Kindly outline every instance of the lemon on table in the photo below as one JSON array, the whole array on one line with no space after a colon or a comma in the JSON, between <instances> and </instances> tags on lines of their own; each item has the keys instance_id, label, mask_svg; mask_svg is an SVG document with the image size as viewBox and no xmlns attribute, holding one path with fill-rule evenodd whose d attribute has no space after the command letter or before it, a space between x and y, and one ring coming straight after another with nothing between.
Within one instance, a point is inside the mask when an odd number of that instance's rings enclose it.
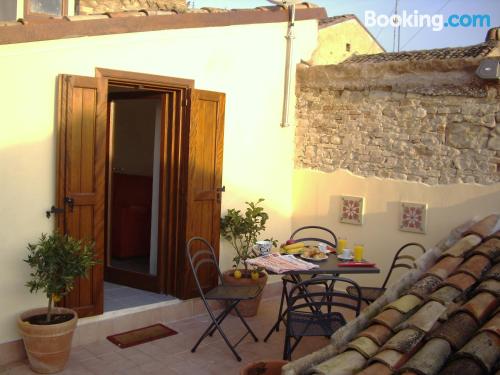
<instances>
[{"instance_id":1,"label":"lemon on table","mask_svg":"<svg viewBox=\"0 0 500 375\"><path fill-rule=\"evenodd\" d=\"M235 270L233 274L233 277L236 279L240 279L242 276L242 274L240 270Z\"/></svg>"}]
</instances>

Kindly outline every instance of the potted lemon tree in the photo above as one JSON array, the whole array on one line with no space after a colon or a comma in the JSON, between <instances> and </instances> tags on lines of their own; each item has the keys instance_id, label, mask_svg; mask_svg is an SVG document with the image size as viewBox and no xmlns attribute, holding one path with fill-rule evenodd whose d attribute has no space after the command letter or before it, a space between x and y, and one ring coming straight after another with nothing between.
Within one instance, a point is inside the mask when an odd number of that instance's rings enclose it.
<instances>
[{"instance_id":1,"label":"potted lemon tree","mask_svg":"<svg viewBox=\"0 0 500 375\"><path fill-rule=\"evenodd\" d=\"M223 273L224 282L229 285L257 285L264 287L267 282L268 277L264 270L249 266L245 261L259 255L254 247L259 237L266 227L269 216L260 204L265 200L261 198L255 202L245 202L247 206L245 212L234 209L229 209L226 214L221 220L221 236L229 242L236 252L233 268ZM243 301L238 306L239 311L243 316L247 317L256 315L262 294L250 301ZM277 242L271 239L274 246Z\"/></svg>"},{"instance_id":2,"label":"potted lemon tree","mask_svg":"<svg viewBox=\"0 0 500 375\"><path fill-rule=\"evenodd\" d=\"M30 279L26 284L32 294L41 290L47 298L48 302L47 307L34 309L26 311L18 317L18 327L23 340L31 367L35 372L44 373L55 373L63 370L69 356L73 334L78 318L77 313L73 310L65 308L55 307L54 304L71 291L77 278L86 276L90 268L97 263L95 256L93 244L79 240L55 232L49 235L43 233L37 243L28 245L28 256L24 260L31 268Z\"/></svg>"}]
</instances>

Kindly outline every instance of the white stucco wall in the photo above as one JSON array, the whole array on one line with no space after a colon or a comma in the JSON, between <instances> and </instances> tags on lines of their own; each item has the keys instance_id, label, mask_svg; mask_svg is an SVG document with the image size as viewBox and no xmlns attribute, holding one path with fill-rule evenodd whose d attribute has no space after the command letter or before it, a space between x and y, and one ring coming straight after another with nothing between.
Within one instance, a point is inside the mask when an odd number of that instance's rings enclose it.
<instances>
[{"instance_id":1,"label":"white stucco wall","mask_svg":"<svg viewBox=\"0 0 500 375\"><path fill-rule=\"evenodd\" d=\"M2 104L0 114L0 251L0 343L18 338L14 320L18 313L29 308L46 304L42 295L30 295L24 284L29 276L29 270L22 260L25 256L27 242L36 240L42 232L49 232L53 227L53 220L46 219L44 213L55 201L55 140L56 76L61 73L92 76L96 67L193 79L197 88L227 93L223 179L226 189L223 199L223 210L233 207L243 207L243 202L263 197L270 216L268 235L280 239L287 238L291 230L294 127L280 128L283 88L286 23L176 30L80 38L0 46L0 95ZM317 21L303 21L297 23L297 34L294 60L308 59L315 47L317 36ZM232 251L223 244L221 251L221 267L226 268L231 265Z\"/></svg>"}]
</instances>

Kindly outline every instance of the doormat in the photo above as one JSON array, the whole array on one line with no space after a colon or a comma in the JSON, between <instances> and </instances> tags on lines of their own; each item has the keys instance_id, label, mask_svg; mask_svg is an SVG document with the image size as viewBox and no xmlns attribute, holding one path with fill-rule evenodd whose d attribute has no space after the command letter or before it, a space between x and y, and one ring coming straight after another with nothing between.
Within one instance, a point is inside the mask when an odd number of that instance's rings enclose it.
<instances>
[{"instance_id":1,"label":"doormat","mask_svg":"<svg viewBox=\"0 0 500 375\"><path fill-rule=\"evenodd\" d=\"M113 335L106 337L109 341L121 348L126 348L141 344L152 341L162 338L177 334L176 331L162 324L155 324L150 326L125 332L123 333Z\"/></svg>"}]
</instances>

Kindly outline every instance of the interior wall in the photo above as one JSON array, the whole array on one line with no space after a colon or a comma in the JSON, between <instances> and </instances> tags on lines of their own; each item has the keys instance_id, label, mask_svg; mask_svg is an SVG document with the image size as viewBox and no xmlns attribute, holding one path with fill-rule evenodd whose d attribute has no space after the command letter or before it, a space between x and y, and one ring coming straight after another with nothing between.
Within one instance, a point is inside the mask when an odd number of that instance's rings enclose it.
<instances>
[{"instance_id":1,"label":"interior wall","mask_svg":"<svg viewBox=\"0 0 500 375\"><path fill-rule=\"evenodd\" d=\"M126 100L114 100L115 120L115 124L114 141L114 149L113 168L115 172L132 175L147 176L153 176L154 145L155 133L156 109L160 99L126 99Z\"/></svg>"},{"instance_id":2,"label":"interior wall","mask_svg":"<svg viewBox=\"0 0 500 375\"><path fill-rule=\"evenodd\" d=\"M264 205L270 216L265 236L284 240L290 235L292 208L292 184L294 145L294 127L280 128L283 94L287 23L277 23L160 31L68 39L0 46L0 74L2 105L0 113L0 186L1 200L0 231L1 275L0 294L5 302L0 310L0 343L18 338L15 322L17 314L26 309L46 305L45 298L40 294L31 294L24 285L29 277L29 269L22 260L26 255L26 244L36 240L42 232L50 232L54 227L54 220L45 218L45 211L55 202L56 136L55 132L57 75L63 73L94 77L96 67L191 79L195 80L197 88L222 92L227 94L225 124L223 183L226 187L222 202L224 212L229 208L244 208L244 202L265 198ZM297 22L293 63L309 59L317 40L317 20ZM235 251L223 240L221 248L221 269L230 268ZM296 105L293 97L290 109Z\"/></svg>"}]
</instances>

